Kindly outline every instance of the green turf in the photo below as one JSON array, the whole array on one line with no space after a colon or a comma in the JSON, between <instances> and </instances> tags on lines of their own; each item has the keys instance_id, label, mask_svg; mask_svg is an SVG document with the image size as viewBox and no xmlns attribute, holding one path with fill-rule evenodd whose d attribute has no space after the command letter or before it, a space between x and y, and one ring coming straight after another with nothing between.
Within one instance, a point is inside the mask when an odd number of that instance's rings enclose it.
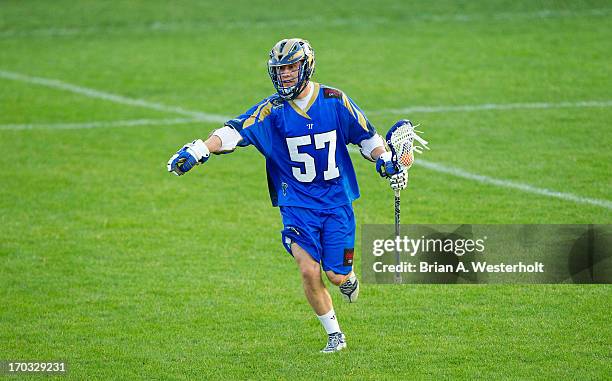
<instances>
[{"instance_id":1,"label":"green turf","mask_svg":"<svg viewBox=\"0 0 612 381\"><path fill-rule=\"evenodd\" d=\"M326 338L302 295L299 274L280 244L281 216L269 203L263 160L252 147L212 160L181 179L166 174L165 162L184 142L207 135L215 123L64 130L45 128L26 130L1 129L4 125L70 123L183 117L179 115L91 98L61 90L0 78L0 359L67 359L72 379L242 379L246 378L301 379L607 379L612 373L611 287L607 285L364 286L359 304L346 306L334 292L338 316L350 342L347 352L325 357L317 353ZM497 103L611 101L612 9L607 1L442 2L295 2L133 2L3 1L0 5L0 70L53 79L119 95L220 115L237 115L273 91L266 73L267 50L284 36L303 36L312 42L317 54L317 81L344 89L370 116L381 132L402 116L420 122L432 147L424 159L479 174L602 200L611 200L611 107L501 110L391 115L378 110L416 106L440 106ZM610 209L501 188L443 174L417 165L412 169L410 189L403 193L403 221L421 223L611 223ZM354 156L362 197L355 205L357 223L393 223L392 194L370 164Z\"/></svg>"}]
</instances>

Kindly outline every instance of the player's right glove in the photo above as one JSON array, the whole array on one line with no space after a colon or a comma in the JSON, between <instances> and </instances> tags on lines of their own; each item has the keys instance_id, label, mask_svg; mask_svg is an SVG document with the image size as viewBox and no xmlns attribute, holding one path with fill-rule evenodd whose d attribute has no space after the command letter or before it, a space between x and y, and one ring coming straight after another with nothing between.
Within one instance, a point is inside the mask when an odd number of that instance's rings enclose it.
<instances>
[{"instance_id":1,"label":"player's right glove","mask_svg":"<svg viewBox=\"0 0 612 381\"><path fill-rule=\"evenodd\" d=\"M395 191L404 190L407 186L407 171L405 170L400 171L400 172L389 177L389 180L391 188Z\"/></svg>"},{"instance_id":2,"label":"player's right glove","mask_svg":"<svg viewBox=\"0 0 612 381\"><path fill-rule=\"evenodd\" d=\"M379 173L381 177L389 177L399 172L399 168L394 161L391 152L386 152L381 154L376 163L376 169L378 173Z\"/></svg>"},{"instance_id":3,"label":"player's right glove","mask_svg":"<svg viewBox=\"0 0 612 381\"><path fill-rule=\"evenodd\" d=\"M174 155L170 159L167 164L168 171L178 176L180 176L187 172L197 165L206 162L210 156L209 150L205 143L200 139L199 139L185 145Z\"/></svg>"}]
</instances>

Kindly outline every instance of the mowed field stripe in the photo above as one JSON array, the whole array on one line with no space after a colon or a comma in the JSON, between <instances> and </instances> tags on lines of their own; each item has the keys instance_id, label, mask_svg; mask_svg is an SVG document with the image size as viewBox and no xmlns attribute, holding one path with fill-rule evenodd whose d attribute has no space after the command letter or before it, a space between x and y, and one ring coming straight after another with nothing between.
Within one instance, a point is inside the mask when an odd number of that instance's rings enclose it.
<instances>
[{"instance_id":1,"label":"mowed field stripe","mask_svg":"<svg viewBox=\"0 0 612 381\"><path fill-rule=\"evenodd\" d=\"M195 113L200 116L188 118L154 119L141 119L114 121L99 121L75 123L26 124L8 124L0 125L0 130L19 130L42 129L55 130L101 128L110 127L128 127L152 125L166 125L189 124L197 122L214 122L222 123L230 119L230 116L215 115L181 109L183 112ZM551 103L528 103L494 104L451 106L418 106L399 109L390 109L367 111L366 114L371 115L407 114L416 112L427 113L468 112L494 110L539 109L572 108L612 107L612 100L608 101L586 101ZM164 110L176 112L175 108L168 106ZM141 107L145 107L142 100L138 100ZM133 105L133 101L129 103L119 102L126 104ZM122 101L128 98L122 97ZM163 106L157 103L156 106ZM206 118L201 117L206 114Z\"/></svg>"},{"instance_id":2,"label":"mowed field stripe","mask_svg":"<svg viewBox=\"0 0 612 381\"><path fill-rule=\"evenodd\" d=\"M575 108L600 108L612 106L612 100L587 100L589 101L563 102L559 102L555 103L549 102L521 103L495 104L462 105L440 106L416 106L403 108L378 110L367 112L371 115L394 114L403 114L416 112L427 113L467 112L471 112L493 110L537 109Z\"/></svg>"},{"instance_id":3,"label":"mowed field stripe","mask_svg":"<svg viewBox=\"0 0 612 381\"><path fill-rule=\"evenodd\" d=\"M77 93L89 97L102 99L128 105L191 116L194 120L223 123L231 118L229 117L188 110L174 106L168 106L158 103L154 103L143 100L130 98L70 84L59 80L36 77L0 70L0 77ZM418 164L428 169L453 176L508 189L515 189L520 191L573 202L601 207L612 210L612 202L607 200L590 198L568 193L551 190L509 180L495 178L468 172L464 170L425 160L417 160ZM351 153L359 151L351 146Z\"/></svg>"},{"instance_id":4,"label":"mowed field stripe","mask_svg":"<svg viewBox=\"0 0 612 381\"><path fill-rule=\"evenodd\" d=\"M195 111L181 109L182 111L206 116L206 118L202 117L162 119L141 119L71 123L13 124L0 124L0 130L32 130L36 129L53 130L74 130L92 128L117 127L130 127L145 126L187 124L198 122L209 122L222 123L230 119L230 116L206 114ZM608 101L589 101L546 103L508 103L454 106L417 106L400 109L391 109L367 111L367 115L384 115L407 114L416 112L429 113L464 112L495 110L540 109L595 107L612 107L612 100ZM168 106L166 110L176 112L175 108ZM156 102L156 106L163 106ZM145 107L142 103L138 106ZM122 101L127 98L122 97ZM134 104L121 102L125 104Z\"/></svg>"},{"instance_id":5,"label":"mowed field stripe","mask_svg":"<svg viewBox=\"0 0 612 381\"><path fill-rule=\"evenodd\" d=\"M173 113L194 118L207 122L223 123L229 119L220 115L212 114L189 110L180 107L165 105L140 99L132 98L67 83L56 79L51 79L26 75L8 71L0 70L0 78L23 82L71 92L91 98L100 99L126 105L151 109L163 112Z\"/></svg>"},{"instance_id":6,"label":"mowed field stripe","mask_svg":"<svg viewBox=\"0 0 612 381\"><path fill-rule=\"evenodd\" d=\"M548 103L522 103L500 104L463 105L457 106L417 106L400 109L386 109L380 110L368 111L365 113L369 115L398 114L407 114L416 112L427 113L468 112L494 110L539 109L572 108L587 108L592 107L597 108L612 107L612 100L608 101L586 101L570 102ZM82 129L112 127L126 127L156 125L166 125L189 124L204 121L211 121L200 117L194 117L192 118L150 119L139 119L115 121L99 121L76 123L25 124L10 124L0 125L0 130L18 130L41 129L57 130L70 129ZM228 116L215 115L213 122L222 123L232 118ZM211 114L205 114L210 117Z\"/></svg>"},{"instance_id":7,"label":"mowed field stripe","mask_svg":"<svg viewBox=\"0 0 612 381\"><path fill-rule=\"evenodd\" d=\"M427 113L464 112L495 110L536 109L571 108L586 108L591 107L600 108L612 106L612 100L610 101L586 101L551 103L529 103L495 104L468 105L456 106L418 106L399 109L389 109L370 111L365 113L369 115L398 114L407 114L416 112ZM214 115L211 121L212 114L206 114L206 118L201 117L183 118L159 119L139 119L115 121L99 121L76 123L25 124L8 124L0 125L0 130L19 130L42 129L56 130L73 129L106 128L104 127L128 127L154 125L166 125L189 124L197 122L217 122L222 123L232 118L230 116ZM181 109L184 111L189 112L188 110Z\"/></svg>"},{"instance_id":8,"label":"mowed field stripe","mask_svg":"<svg viewBox=\"0 0 612 381\"><path fill-rule=\"evenodd\" d=\"M32 76L4 70L0 70L0 78L24 82L76 93L87 97L101 99L121 104L145 108L187 116L201 121L219 123L223 123L232 117L185 109L181 107L166 105L135 98L131 98L94 89L80 86L54 79ZM396 114L404 114L416 112L429 113L464 112L495 110L538 109L567 108L591 108L595 107L602 108L612 106L612 100L585 100L570 102L566 101L554 103L550 102L491 104L430 106L415 106L403 108L366 111L367 115ZM29 129L28 125L4 125L1 129ZM85 122L82 128L88 128L89 123ZM110 122L108 126L113 126ZM78 128L75 123L74 128Z\"/></svg>"},{"instance_id":9,"label":"mowed field stripe","mask_svg":"<svg viewBox=\"0 0 612 381\"><path fill-rule=\"evenodd\" d=\"M140 119L109 121L98 121L79 123L60 123L38 124L12 124L0 125L0 130L34 130L38 129L47 130L64 130L83 129L100 128L123 127L153 126L157 125L162 126L168 125L189 124L200 122L202 121L200 119L192 118L168 118L166 119Z\"/></svg>"},{"instance_id":10,"label":"mowed field stripe","mask_svg":"<svg viewBox=\"0 0 612 381\"><path fill-rule=\"evenodd\" d=\"M160 33L179 31L227 30L244 29L295 27L318 25L341 27L355 25L388 25L392 23L418 22L433 23L492 21L503 21L574 18L579 17L605 17L612 14L612 8L594 8L592 9L568 9L564 10L554 9L543 9L531 11L502 12L488 13L457 13L453 14L445 13L416 13L397 19L386 17L337 17L333 18L317 16L306 19L241 20L237 21L214 22L209 20L199 21L181 21L155 20L145 23L117 25L103 25L67 27L53 27L26 29L12 29L0 31L0 38L23 37L63 37L87 35L92 36L103 34L114 33L124 35L129 32L145 33L149 32Z\"/></svg>"}]
</instances>

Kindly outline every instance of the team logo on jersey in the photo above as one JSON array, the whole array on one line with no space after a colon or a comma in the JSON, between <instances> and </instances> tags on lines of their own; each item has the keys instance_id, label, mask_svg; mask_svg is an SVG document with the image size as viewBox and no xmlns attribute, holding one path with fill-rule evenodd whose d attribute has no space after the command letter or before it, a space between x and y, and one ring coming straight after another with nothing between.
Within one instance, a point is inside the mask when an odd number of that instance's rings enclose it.
<instances>
[{"instance_id":1,"label":"team logo on jersey","mask_svg":"<svg viewBox=\"0 0 612 381\"><path fill-rule=\"evenodd\" d=\"M331 88L324 88L324 98L342 98L342 92L339 90Z\"/></svg>"},{"instance_id":2,"label":"team logo on jersey","mask_svg":"<svg viewBox=\"0 0 612 381\"><path fill-rule=\"evenodd\" d=\"M282 182L281 185L283 196L287 196L287 194L288 184L284 182Z\"/></svg>"},{"instance_id":3,"label":"team logo on jersey","mask_svg":"<svg viewBox=\"0 0 612 381\"><path fill-rule=\"evenodd\" d=\"M351 266L353 265L354 249L355 248L345 248L344 251L343 266Z\"/></svg>"}]
</instances>

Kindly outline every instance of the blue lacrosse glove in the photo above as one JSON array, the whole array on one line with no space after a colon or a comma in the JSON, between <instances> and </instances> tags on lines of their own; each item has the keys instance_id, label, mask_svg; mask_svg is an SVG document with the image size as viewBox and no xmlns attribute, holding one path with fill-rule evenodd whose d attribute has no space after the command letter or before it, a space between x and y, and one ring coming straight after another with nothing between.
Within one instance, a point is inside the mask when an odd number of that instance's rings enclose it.
<instances>
[{"instance_id":1,"label":"blue lacrosse glove","mask_svg":"<svg viewBox=\"0 0 612 381\"><path fill-rule=\"evenodd\" d=\"M380 175L382 177L389 177L399 172L399 168L393 159L393 155L392 152L386 152L381 154L376 163L376 170Z\"/></svg>"},{"instance_id":2,"label":"blue lacrosse glove","mask_svg":"<svg viewBox=\"0 0 612 381\"><path fill-rule=\"evenodd\" d=\"M199 139L185 145L174 155L170 159L167 164L168 171L178 176L180 176L192 169L196 165L205 163L210 156L209 150L205 143L200 139Z\"/></svg>"}]
</instances>

